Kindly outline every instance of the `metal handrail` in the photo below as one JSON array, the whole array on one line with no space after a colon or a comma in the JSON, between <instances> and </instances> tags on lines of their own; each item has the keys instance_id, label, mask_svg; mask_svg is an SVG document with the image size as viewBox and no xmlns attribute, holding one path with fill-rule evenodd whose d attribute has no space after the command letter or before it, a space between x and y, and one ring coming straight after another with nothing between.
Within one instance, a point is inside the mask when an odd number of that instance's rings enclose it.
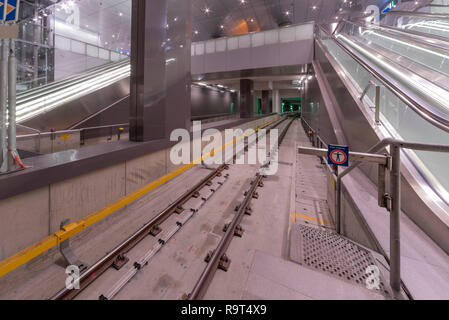
<instances>
[{"instance_id":1,"label":"metal handrail","mask_svg":"<svg viewBox=\"0 0 449 320\"><path fill-rule=\"evenodd\" d=\"M400 224L401 202L401 149L408 149L424 151L449 153L449 145L419 143L415 142L409 142L390 138L386 138L369 149L367 153L377 153L389 146L391 157L391 172L390 177L391 195L387 196L391 202L388 206L391 212L390 219L390 283L393 290L399 292L401 284L400 267ZM336 182L336 208L337 232L341 234L341 182L344 177L360 165L362 162L356 162L338 175ZM382 186L381 190L385 190Z\"/></svg>"},{"instance_id":2,"label":"metal handrail","mask_svg":"<svg viewBox=\"0 0 449 320\"><path fill-rule=\"evenodd\" d=\"M116 63L112 64L103 65L99 68L91 69L81 74L62 80L51 83L47 85L29 90L23 92L18 95L18 102L23 103L29 100L37 99L36 97L48 95L49 94L85 81L91 79L93 79L99 76L124 67L127 65L122 61Z\"/></svg>"},{"instance_id":3,"label":"metal handrail","mask_svg":"<svg viewBox=\"0 0 449 320\"><path fill-rule=\"evenodd\" d=\"M109 62L96 67L91 68L81 73L69 76L63 79L49 83L43 86L30 89L20 93L18 97L22 98L33 94L35 95L44 90L48 90L48 89L53 87L57 87L70 82L74 82L77 80L82 79L90 75L98 75L98 72L107 71L114 67L126 64L128 59L124 59L122 60L113 62Z\"/></svg>"},{"instance_id":4,"label":"metal handrail","mask_svg":"<svg viewBox=\"0 0 449 320\"><path fill-rule=\"evenodd\" d=\"M319 28L333 40L340 47L350 56L372 74L384 86L394 93L400 100L406 104L411 108L421 117L428 122L446 132L449 132L449 120L441 117L430 111L429 112L430 106L426 107L415 101L409 94L405 92L391 81L385 76L380 72L374 68L367 62L355 54L352 50L348 48L339 40L333 35L330 35L322 26L318 25Z\"/></svg>"},{"instance_id":5,"label":"metal handrail","mask_svg":"<svg viewBox=\"0 0 449 320\"><path fill-rule=\"evenodd\" d=\"M395 295L400 296L401 283L407 295L411 298L411 294L401 280L400 239L401 188L401 149L410 149L424 151L449 153L449 145L419 143L417 142L409 142L392 138L386 138L372 147L365 153L352 153L354 161L346 170L339 174L337 170L331 170L333 178L336 182L335 187L335 212L337 233L341 234L341 209L342 179L365 161L379 164L378 187L378 198L379 206L384 207L391 212L390 219L390 257L388 258L385 252L383 253L390 265L390 283ZM305 154L316 155L323 160L323 156L326 151L323 149L316 149L299 147L298 151ZM304 128L308 133L310 130L313 134L309 135L314 145L316 132L309 125L306 120L302 119ZM385 194L385 171L390 169L390 194ZM386 154L379 157L378 153L390 146L390 155Z\"/></svg>"},{"instance_id":6,"label":"metal handrail","mask_svg":"<svg viewBox=\"0 0 449 320\"><path fill-rule=\"evenodd\" d=\"M115 128L119 128L123 127L124 128L129 127L129 123L125 123L127 124L118 124L102 126L90 127L78 129L64 130L49 132L40 132L35 134L19 135L18 134L17 138L30 138L38 136L54 135L75 133L87 131L104 129ZM24 126L20 125L22 127L29 128Z\"/></svg>"},{"instance_id":7,"label":"metal handrail","mask_svg":"<svg viewBox=\"0 0 449 320\"><path fill-rule=\"evenodd\" d=\"M343 18L343 22L367 29L368 30L375 29L382 33L386 33L390 35L394 33L396 37L400 39L408 42L410 40L428 48L431 49L446 53L449 49L448 43L449 39L446 37L442 37L437 35L429 34L421 32L410 32L410 30L404 31L404 29L399 28L390 26L373 24L368 25L358 22L350 21Z\"/></svg>"},{"instance_id":8,"label":"metal handrail","mask_svg":"<svg viewBox=\"0 0 449 320\"><path fill-rule=\"evenodd\" d=\"M312 133L308 136L312 138L312 140L311 138L313 147L317 146L320 148L327 148L328 145L322 139L316 132L302 116L301 120L304 126L305 123L307 130L305 130L309 133L310 132Z\"/></svg>"},{"instance_id":9,"label":"metal handrail","mask_svg":"<svg viewBox=\"0 0 449 320\"><path fill-rule=\"evenodd\" d=\"M410 16L423 17L434 18L445 19L449 19L449 14L433 14L421 12L401 11L397 10L399 11L390 11L384 14L387 15L395 15Z\"/></svg>"}]
</instances>

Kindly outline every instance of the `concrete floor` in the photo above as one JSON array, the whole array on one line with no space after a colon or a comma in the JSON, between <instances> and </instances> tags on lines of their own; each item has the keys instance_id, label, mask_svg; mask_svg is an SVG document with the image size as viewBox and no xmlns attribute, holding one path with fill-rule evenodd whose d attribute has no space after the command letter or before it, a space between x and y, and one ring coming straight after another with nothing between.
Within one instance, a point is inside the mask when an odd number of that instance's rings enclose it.
<instances>
[{"instance_id":1,"label":"concrete floor","mask_svg":"<svg viewBox=\"0 0 449 320\"><path fill-rule=\"evenodd\" d=\"M226 254L232 261L228 272L217 271L204 299L380 299L384 298L365 289L301 266L289 259L289 232L293 223L304 223L333 229L325 204L325 180L317 158L304 159L296 155L296 145L307 143L300 121L296 120L289 130L279 151L279 172L264 179L264 187L258 189L259 199L252 201L253 215L244 217L241 225L245 231L242 238L234 237ZM194 216L117 295L114 299L179 299L186 293L190 293L206 265L204 259L209 250L214 250L223 235L223 226L232 220L235 206L243 200L243 194L247 190L258 169L257 165L232 165L228 171L229 177L222 187L216 192ZM83 235L85 242L74 250L84 262L92 264L172 202L190 187L210 173L207 169L196 166L112 216L99 228L89 228ZM26 281L16 283L11 290L0 293L0 299L47 299L64 287L66 275L62 264L46 266L35 263L36 276ZM97 300L101 294L106 294L129 268L157 243L157 238L149 236L128 253L131 262L119 271L109 269L89 287L76 298ZM178 218L175 214L162 224L163 231L174 226Z\"/></svg>"}]
</instances>

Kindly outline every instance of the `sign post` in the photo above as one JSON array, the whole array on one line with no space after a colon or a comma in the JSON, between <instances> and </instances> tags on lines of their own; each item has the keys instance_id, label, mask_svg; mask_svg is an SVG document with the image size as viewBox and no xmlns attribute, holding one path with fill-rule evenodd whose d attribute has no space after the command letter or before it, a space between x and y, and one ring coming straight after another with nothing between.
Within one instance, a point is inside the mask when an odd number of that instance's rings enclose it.
<instances>
[{"instance_id":1,"label":"sign post","mask_svg":"<svg viewBox=\"0 0 449 320\"><path fill-rule=\"evenodd\" d=\"M16 89L17 63L15 55L15 43L14 39L18 37L18 26L16 23L19 16L19 10L20 0L0 0L0 16L1 20L0 29L1 48L0 65L0 123L1 127L0 134L0 145L1 149L0 156L0 173L10 172L25 168L21 161L16 148ZM8 118L8 142L6 146L6 128ZM8 56L8 41L9 43L9 59Z\"/></svg>"}]
</instances>

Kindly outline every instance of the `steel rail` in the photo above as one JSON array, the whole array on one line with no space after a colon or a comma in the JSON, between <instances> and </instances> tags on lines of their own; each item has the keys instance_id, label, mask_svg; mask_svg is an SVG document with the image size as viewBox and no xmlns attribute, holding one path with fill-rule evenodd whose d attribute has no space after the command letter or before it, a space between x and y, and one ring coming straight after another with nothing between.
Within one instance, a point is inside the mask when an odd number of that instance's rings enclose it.
<instances>
[{"instance_id":1,"label":"steel rail","mask_svg":"<svg viewBox=\"0 0 449 320\"><path fill-rule=\"evenodd\" d=\"M379 71L361 58L334 36L330 35L322 26L317 26L331 39L352 58L361 65L372 74L379 81L387 88L395 94L400 100L406 104L411 108L421 117L428 122L442 130L449 133L449 120L440 117L431 111L428 110L433 108L430 106L424 106L418 102L412 97L402 89L397 86Z\"/></svg>"},{"instance_id":2,"label":"steel rail","mask_svg":"<svg viewBox=\"0 0 449 320\"><path fill-rule=\"evenodd\" d=\"M223 164L212 172L192 188L185 193L142 227L89 268L80 276L79 280L80 289L73 290L66 287L61 290L49 299L52 300L72 300L87 288L93 282L107 270L112 267L117 262L126 261L126 254L145 238L149 235L151 231L156 229L196 194L201 189L228 167L228 164ZM269 131L284 121L283 117L270 127ZM249 145L246 145L244 150L248 150ZM238 156L235 154L234 159Z\"/></svg>"},{"instance_id":3,"label":"steel rail","mask_svg":"<svg viewBox=\"0 0 449 320\"><path fill-rule=\"evenodd\" d=\"M256 192L257 188L260 187L264 176L257 173L255 178L251 183L251 187L246 193L244 200L239 206L237 212L228 227L225 234L220 241L217 247L211 256L209 261L191 293L187 296L187 300L199 300L203 298L207 291L217 270L221 260L225 255L228 248L234 236L235 230L240 223L251 202L251 200ZM281 144L288 130L295 119L292 119L284 129L279 137L278 146Z\"/></svg>"},{"instance_id":4,"label":"steel rail","mask_svg":"<svg viewBox=\"0 0 449 320\"><path fill-rule=\"evenodd\" d=\"M83 273L79 279L80 289L75 290L64 288L51 298L50 300L69 300L74 298L78 295L90 284L106 270L113 266L114 262L125 259L125 254L127 253L141 241L148 236L149 233L156 228L176 212L176 210L193 197L195 193L205 186L209 181L218 176L225 169L226 165L222 165L211 173L179 198L147 223L132 235L120 244L118 246Z\"/></svg>"}]
</instances>

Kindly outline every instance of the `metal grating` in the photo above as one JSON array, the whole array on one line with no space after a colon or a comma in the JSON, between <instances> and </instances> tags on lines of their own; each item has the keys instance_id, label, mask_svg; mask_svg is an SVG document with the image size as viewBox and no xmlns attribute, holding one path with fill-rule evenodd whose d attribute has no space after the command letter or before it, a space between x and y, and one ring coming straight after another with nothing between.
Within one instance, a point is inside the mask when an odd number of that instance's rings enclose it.
<instances>
[{"instance_id":1,"label":"metal grating","mask_svg":"<svg viewBox=\"0 0 449 320\"><path fill-rule=\"evenodd\" d=\"M374 257L368 250L335 233L306 225L299 224L295 224L292 230L291 259L303 265L336 276L350 282L366 286L366 281L370 275L366 273L367 268L376 264ZM381 276L379 293L388 295L384 280Z\"/></svg>"}]
</instances>

